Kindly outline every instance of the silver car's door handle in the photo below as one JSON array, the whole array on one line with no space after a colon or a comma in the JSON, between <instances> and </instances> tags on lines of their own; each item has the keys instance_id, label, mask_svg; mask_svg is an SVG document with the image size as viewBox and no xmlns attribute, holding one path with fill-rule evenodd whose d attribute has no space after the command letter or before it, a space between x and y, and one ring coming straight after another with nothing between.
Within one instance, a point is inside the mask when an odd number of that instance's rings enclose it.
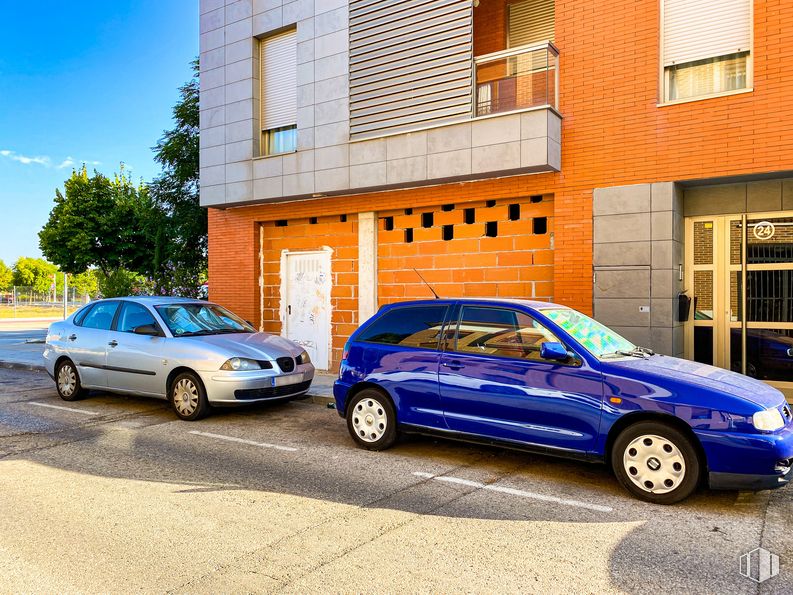
<instances>
[{"instance_id":1,"label":"silver car's door handle","mask_svg":"<svg viewBox=\"0 0 793 595\"><path fill-rule=\"evenodd\" d=\"M77 339L77 335L75 334L73 334L68 337L69 342L70 341L73 341Z\"/></svg>"},{"instance_id":2,"label":"silver car's door handle","mask_svg":"<svg viewBox=\"0 0 793 595\"><path fill-rule=\"evenodd\" d=\"M119 343L115 340L110 340L112 341L108 342L108 345L112 347L116 347L118 344Z\"/></svg>"}]
</instances>

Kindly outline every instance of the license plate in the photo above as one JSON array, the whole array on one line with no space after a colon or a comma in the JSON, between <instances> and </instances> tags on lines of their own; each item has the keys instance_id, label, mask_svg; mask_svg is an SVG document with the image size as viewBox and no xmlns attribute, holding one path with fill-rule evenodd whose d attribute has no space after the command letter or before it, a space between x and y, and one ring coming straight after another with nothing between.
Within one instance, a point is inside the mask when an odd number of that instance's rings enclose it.
<instances>
[{"instance_id":1,"label":"license plate","mask_svg":"<svg viewBox=\"0 0 793 595\"><path fill-rule=\"evenodd\" d=\"M272 378L272 386L277 387L281 386L285 386L299 383L303 381L304 376L301 372L300 374L296 374L284 376L278 376Z\"/></svg>"}]
</instances>

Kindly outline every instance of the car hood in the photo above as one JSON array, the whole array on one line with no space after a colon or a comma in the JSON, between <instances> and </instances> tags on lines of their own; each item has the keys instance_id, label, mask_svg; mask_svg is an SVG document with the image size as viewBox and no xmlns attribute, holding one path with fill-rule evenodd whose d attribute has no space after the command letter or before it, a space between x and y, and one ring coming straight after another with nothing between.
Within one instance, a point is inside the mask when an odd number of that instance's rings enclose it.
<instances>
[{"instance_id":1,"label":"car hood","mask_svg":"<svg viewBox=\"0 0 793 595\"><path fill-rule=\"evenodd\" d=\"M638 380L646 379L665 387L676 382L720 392L745 400L766 408L778 406L785 402L784 396L780 391L761 381L730 371L709 365L678 358L660 355L654 355L644 359L631 357L630 359L604 362L604 373L609 369Z\"/></svg>"},{"instance_id":2,"label":"car hood","mask_svg":"<svg viewBox=\"0 0 793 595\"><path fill-rule=\"evenodd\" d=\"M302 353L302 348L291 341L280 336L259 332L257 333L249 333L210 335L184 338L188 340L198 342L205 346L210 347L215 351L223 351L229 357L245 357L260 360L288 356L294 357Z\"/></svg>"}]
</instances>

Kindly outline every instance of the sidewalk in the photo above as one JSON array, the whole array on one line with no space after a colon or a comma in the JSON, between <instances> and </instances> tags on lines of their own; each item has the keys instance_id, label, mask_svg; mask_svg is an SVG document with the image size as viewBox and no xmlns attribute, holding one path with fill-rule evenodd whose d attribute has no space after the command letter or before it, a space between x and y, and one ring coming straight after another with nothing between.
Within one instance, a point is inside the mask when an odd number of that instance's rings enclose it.
<instances>
[{"instance_id":1,"label":"sidewalk","mask_svg":"<svg viewBox=\"0 0 793 595\"><path fill-rule=\"evenodd\" d=\"M4 325L0 325L0 368L7 368L30 371L44 371L43 353L44 347L43 341L47 332L40 329L31 329L29 326L20 330L9 330ZM308 394L312 401L318 404L325 405L333 401L332 388L337 375L317 371Z\"/></svg>"}]
</instances>

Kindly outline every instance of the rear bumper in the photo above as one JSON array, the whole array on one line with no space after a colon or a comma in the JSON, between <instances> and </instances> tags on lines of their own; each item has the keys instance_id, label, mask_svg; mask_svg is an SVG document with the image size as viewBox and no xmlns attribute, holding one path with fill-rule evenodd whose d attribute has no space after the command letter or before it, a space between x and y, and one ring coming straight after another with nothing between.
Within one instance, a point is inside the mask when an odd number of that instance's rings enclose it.
<instances>
[{"instance_id":1,"label":"rear bumper","mask_svg":"<svg viewBox=\"0 0 793 595\"><path fill-rule=\"evenodd\" d=\"M349 384L340 380L335 380L333 387L333 393L336 405L336 411L341 418L345 417L345 408L347 395L352 385Z\"/></svg>"},{"instance_id":2,"label":"rear bumper","mask_svg":"<svg viewBox=\"0 0 793 595\"><path fill-rule=\"evenodd\" d=\"M709 485L711 489L718 490L737 490L756 491L774 489L783 487L789 483L793 477L793 467L785 475L759 475L713 472L709 473Z\"/></svg>"}]
</instances>

